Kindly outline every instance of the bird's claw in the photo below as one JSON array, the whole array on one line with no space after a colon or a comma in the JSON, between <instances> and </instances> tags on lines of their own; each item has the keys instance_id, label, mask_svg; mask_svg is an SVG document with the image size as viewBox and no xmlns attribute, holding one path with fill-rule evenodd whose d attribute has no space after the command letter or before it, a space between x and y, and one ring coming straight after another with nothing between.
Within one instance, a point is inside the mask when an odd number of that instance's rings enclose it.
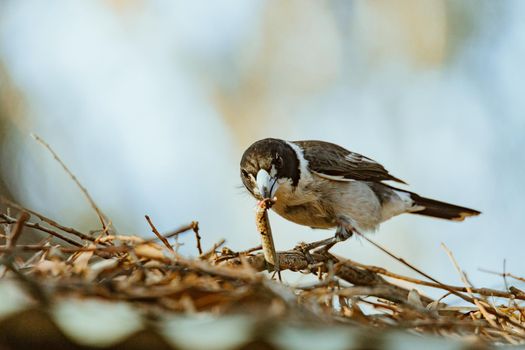
<instances>
[{"instance_id":1,"label":"bird's claw","mask_svg":"<svg viewBox=\"0 0 525 350\"><path fill-rule=\"evenodd\" d=\"M353 229L349 230L344 226L338 226L338 227L334 236L326 239L308 243L300 242L293 250L299 251L306 254L315 249L319 248L317 252L326 252L330 249L337 243L344 241L353 236Z\"/></svg>"},{"instance_id":2,"label":"bird's claw","mask_svg":"<svg viewBox=\"0 0 525 350\"><path fill-rule=\"evenodd\" d=\"M353 236L353 229L348 230L345 226L338 226L336 231L335 234L335 240L336 238L337 242L341 242L346 240Z\"/></svg>"},{"instance_id":3,"label":"bird's claw","mask_svg":"<svg viewBox=\"0 0 525 350\"><path fill-rule=\"evenodd\" d=\"M326 239L309 243L301 243L293 249L303 252L306 251L310 251L317 248L335 244L337 241L335 237L331 237L331 238Z\"/></svg>"}]
</instances>

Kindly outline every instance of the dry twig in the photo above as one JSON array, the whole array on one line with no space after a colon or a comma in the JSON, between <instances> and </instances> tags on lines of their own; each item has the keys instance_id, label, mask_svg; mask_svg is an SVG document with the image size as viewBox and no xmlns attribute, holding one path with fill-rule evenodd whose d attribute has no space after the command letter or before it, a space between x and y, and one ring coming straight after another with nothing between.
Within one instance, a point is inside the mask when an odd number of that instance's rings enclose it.
<instances>
[{"instance_id":1,"label":"dry twig","mask_svg":"<svg viewBox=\"0 0 525 350\"><path fill-rule=\"evenodd\" d=\"M197 247L197 249L200 257L203 253L201 245L201 237L199 234L199 225L197 221L193 221L192 224L193 225L192 229L195 234L195 236Z\"/></svg>"},{"instance_id":2,"label":"dry twig","mask_svg":"<svg viewBox=\"0 0 525 350\"><path fill-rule=\"evenodd\" d=\"M12 229L11 233L8 237L7 244L10 248L13 248L16 244L17 241L20 236L27 221L29 220L30 216L27 212L23 211L19 213L19 217Z\"/></svg>"},{"instance_id":3,"label":"dry twig","mask_svg":"<svg viewBox=\"0 0 525 350\"><path fill-rule=\"evenodd\" d=\"M165 246L172 252L174 252L174 250L170 243L169 242L165 237L161 235L153 223L148 215L145 215L145 217L152 230L152 231L156 236L156 237L160 239Z\"/></svg>"},{"instance_id":4,"label":"dry twig","mask_svg":"<svg viewBox=\"0 0 525 350\"><path fill-rule=\"evenodd\" d=\"M64 170L71 178L79 188L89 203L96 213L102 225L103 231L107 231L107 218L100 209L95 202L87 190L73 173L66 165L52 148L50 145L37 135L33 133L32 135L37 142L38 142L48 150L56 161L61 165Z\"/></svg>"}]
</instances>

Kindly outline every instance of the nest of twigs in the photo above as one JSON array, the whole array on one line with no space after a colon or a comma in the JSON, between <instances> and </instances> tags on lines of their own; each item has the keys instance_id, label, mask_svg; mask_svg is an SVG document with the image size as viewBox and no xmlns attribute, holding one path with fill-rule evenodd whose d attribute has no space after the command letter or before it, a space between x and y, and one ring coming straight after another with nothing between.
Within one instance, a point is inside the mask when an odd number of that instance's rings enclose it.
<instances>
[{"instance_id":1,"label":"nest of twigs","mask_svg":"<svg viewBox=\"0 0 525 350\"><path fill-rule=\"evenodd\" d=\"M12 203L8 203L18 214L0 214L5 233L5 244L0 247L3 279L17 280L42 307L66 297L84 298L92 297L132 303L146 309L153 318L158 319L165 313L184 313L209 312L218 315L246 313L261 319L272 318L297 323L334 323L351 327L357 326L378 329L408 329L414 332L466 338L501 343L522 343L525 338L524 310L517 302L525 299L525 294L516 288L504 291L444 285L438 282L419 280L395 274L379 267L369 266L335 256L326 251L304 251L299 248L278 253L279 271L288 270L317 275L317 282L305 287L292 286L273 280L270 274L260 273L269 267L259 246L240 253L219 247L225 242L220 242L202 252L198 227L195 222L171 233L161 235L147 217L156 236L150 239L133 236L113 234L110 225L93 236L62 225L44 216ZM382 276L441 289L446 293L454 294L472 305L468 307L449 307L444 303L421 295L414 289L410 290L388 281ZM194 258L183 257L169 241L173 237L191 233L195 236L198 256ZM16 243L25 228L31 228L55 237L53 241L46 239L41 243L23 245Z\"/></svg>"},{"instance_id":2,"label":"nest of twigs","mask_svg":"<svg viewBox=\"0 0 525 350\"><path fill-rule=\"evenodd\" d=\"M514 287L503 290L471 287L458 266L458 272L465 282L464 286L452 286L441 283L381 247L388 254L423 275L422 280L399 275L382 268L364 265L332 254L324 249L305 250L300 247L277 253L278 267L268 264L259 246L239 253L223 247L224 241L202 248L198 225L194 222L173 232L161 234L147 216L153 235L149 239L117 233L83 188L82 189L101 220L101 230L87 233L65 226L45 216L4 199L9 210L0 213L4 244L0 246L0 280L16 282L29 297L35 308L48 310L65 298L100 299L114 303L128 303L138 308L149 323L162 322L166 315L208 313L216 316L247 315L258 322L313 327L329 324L337 329L357 329L369 331L401 330L413 333L468 340L483 344L497 343L520 344L525 342L525 310L519 303L525 299L525 293ZM442 301L429 298L412 289L401 286L410 284L441 289L444 295L454 294L469 306L451 307ZM289 271L317 276L314 282L307 286L293 286L277 279L277 275L263 271ZM194 235L196 257L190 258L179 253L173 237ZM21 235L28 229L39 232L45 236L32 244L19 244Z\"/></svg>"}]
</instances>

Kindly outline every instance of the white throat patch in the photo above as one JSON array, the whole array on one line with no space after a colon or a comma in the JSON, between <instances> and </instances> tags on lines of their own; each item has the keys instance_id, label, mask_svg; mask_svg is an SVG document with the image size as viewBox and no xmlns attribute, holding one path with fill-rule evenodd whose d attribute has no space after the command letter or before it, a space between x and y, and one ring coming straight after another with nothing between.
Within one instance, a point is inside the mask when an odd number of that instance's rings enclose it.
<instances>
[{"instance_id":1,"label":"white throat patch","mask_svg":"<svg viewBox=\"0 0 525 350\"><path fill-rule=\"evenodd\" d=\"M304 157L304 155L302 149L297 145L291 142L287 141L286 142L294 151L299 161L299 163L300 177L299 182L301 182L301 180L310 182L311 178L311 174L309 169L308 168L308 162Z\"/></svg>"}]
</instances>

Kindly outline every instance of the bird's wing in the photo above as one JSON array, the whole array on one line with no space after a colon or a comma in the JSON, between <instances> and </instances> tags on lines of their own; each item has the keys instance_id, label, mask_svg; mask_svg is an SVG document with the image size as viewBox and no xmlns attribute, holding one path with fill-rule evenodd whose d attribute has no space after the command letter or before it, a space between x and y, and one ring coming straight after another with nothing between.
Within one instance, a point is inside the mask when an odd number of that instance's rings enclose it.
<instances>
[{"instance_id":1,"label":"bird's wing","mask_svg":"<svg viewBox=\"0 0 525 350\"><path fill-rule=\"evenodd\" d=\"M349 151L344 148L332 143L321 141L294 141L295 144L302 148L304 157L308 161L310 170L320 176L331 180L344 181L356 180L377 182L390 180L405 184L405 182L393 176L380 164L371 159L360 154Z\"/></svg>"}]
</instances>

